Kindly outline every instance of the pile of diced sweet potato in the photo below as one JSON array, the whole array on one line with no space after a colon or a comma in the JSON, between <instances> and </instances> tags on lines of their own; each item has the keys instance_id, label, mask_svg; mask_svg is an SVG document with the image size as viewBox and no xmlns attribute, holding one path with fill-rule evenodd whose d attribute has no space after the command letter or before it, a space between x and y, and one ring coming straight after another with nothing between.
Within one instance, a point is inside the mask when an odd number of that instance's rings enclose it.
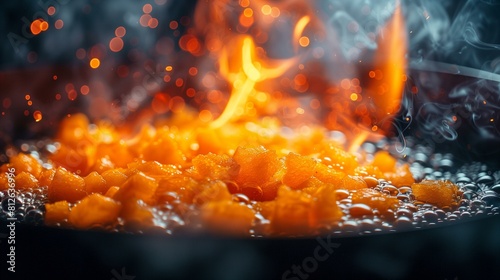
<instances>
[{"instance_id":1,"label":"pile of diced sweet potato","mask_svg":"<svg viewBox=\"0 0 500 280\"><path fill-rule=\"evenodd\" d=\"M388 152L377 152L371 162L362 162L330 140L320 130L290 139L277 133L262 133L239 126L212 130L194 123L161 125L156 127L145 125L135 134L105 123L91 125L85 115L77 114L62 120L56 139L58 150L47 158L53 168L43 168L39 159L20 153L10 158L10 162L1 167L0 189L7 189L6 168L15 167L17 189L48 186L45 221L47 225L60 225L83 229L98 227L112 227L119 223L135 228L161 227L161 221L154 209L164 205L170 205L168 209L183 218L197 219L208 230L245 235L264 219L264 233L270 235L292 235L314 233L317 229L331 225L340 220L343 214L336 201L349 197L355 203L365 204L381 213L397 208L400 201L392 196L372 190L377 184L376 179L386 179L396 186L412 186L416 198L442 207L451 205L456 188L453 184L433 181L415 183L407 164L400 165Z\"/></svg>"}]
</instances>

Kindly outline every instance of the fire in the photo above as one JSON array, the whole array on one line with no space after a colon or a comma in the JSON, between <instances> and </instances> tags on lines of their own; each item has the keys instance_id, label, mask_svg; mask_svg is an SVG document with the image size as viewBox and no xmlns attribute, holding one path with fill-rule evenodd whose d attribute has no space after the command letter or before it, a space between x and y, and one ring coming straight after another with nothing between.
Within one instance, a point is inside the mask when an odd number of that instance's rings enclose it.
<instances>
[{"instance_id":1,"label":"fire","mask_svg":"<svg viewBox=\"0 0 500 280\"><path fill-rule=\"evenodd\" d=\"M378 47L374 62L376 69L375 71L370 71L369 76L371 80L369 84L369 98L372 99L375 106L373 126L376 126L386 132L390 129L390 121L393 115L397 113L400 107L404 84L406 80L405 71L407 63L406 57L407 43L407 39L405 35L405 26L400 5L398 0L397 6L392 18L384 28L378 41Z\"/></svg>"},{"instance_id":2,"label":"fire","mask_svg":"<svg viewBox=\"0 0 500 280\"><path fill-rule=\"evenodd\" d=\"M255 89L255 85L259 82L279 77L285 73L292 65L296 64L296 58L283 60L259 59L256 54L256 47L253 39L249 36L242 35L234 39L236 41L233 45L237 46L233 50L223 49L221 57L219 61L220 67L220 73L229 81L232 86L232 93L225 110L218 118L209 125L213 128L217 128L222 126L234 118L244 113L243 109L250 95L258 95ZM300 32L300 28L296 28L297 32ZM230 51L235 53L231 55Z\"/></svg>"},{"instance_id":3,"label":"fire","mask_svg":"<svg viewBox=\"0 0 500 280\"><path fill-rule=\"evenodd\" d=\"M298 86L310 83L308 71L314 71L314 68L307 68L299 61L304 57L298 48L306 48L314 44L312 36L307 36L304 31L314 17L315 21L312 7L288 7L303 14L296 21L291 31L291 39L294 56L286 59L277 59L269 58L262 44L272 33L262 29L270 27L274 19L280 17L270 17L273 8L278 11L287 7L273 7L260 1L240 1L241 14L233 20L223 11L229 4L224 1L209 7L208 14L201 12L202 6L197 9L194 21L199 23L206 40L198 39L195 32L189 32L181 38L180 47L196 56L202 55L205 48L212 57L218 57L219 74L227 81L230 88L230 97L223 112L219 115L203 108L203 120L208 121L211 129L219 128L230 122L241 120L244 115L246 118L259 117L255 112L248 113L247 106L253 107L252 98L265 96L271 93L271 89L265 86L272 80L286 74L288 70L293 71L291 82ZM312 111L322 113L321 108L328 108L335 117L335 124L329 128L347 132L350 148L353 151L368 138L376 139L375 136L390 133L390 120L398 112L402 95L406 62L406 48L405 25L398 2L394 14L382 30L378 39L378 45L371 69L366 77L344 78L338 86L342 93L329 100L321 96L329 93L317 92L308 93L307 89L298 91L312 96L310 103L317 109ZM296 101L290 110L299 115L313 114L310 110L305 109ZM286 96L271 101L284 104ZM234 33L231 27L233 21L239 26ZM208 16L210 24L200 24L206 21ZM270 98L260 98L266 102L270 102ZM276 109L280 105L272 107ZM221 31L215 32L216 28Z\"/></svg>"}]
</instances>

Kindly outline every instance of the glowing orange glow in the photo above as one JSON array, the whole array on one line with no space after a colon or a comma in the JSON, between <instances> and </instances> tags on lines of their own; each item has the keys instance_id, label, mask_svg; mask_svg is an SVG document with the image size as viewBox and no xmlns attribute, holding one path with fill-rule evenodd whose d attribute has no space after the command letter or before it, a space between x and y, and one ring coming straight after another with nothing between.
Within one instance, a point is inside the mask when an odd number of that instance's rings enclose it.
<instances>
[{"instance_id":1,"label":"glowing orange glow","mask_svg":"<svg viewBox=\"0 0 500 280\"><path fill-rule=\"evenodd\" d=\"M305 47L307 47L309 45L310 41L308 37L304 36L302 36L299 40L299 42L300 46Z\"/></svg>"},{"instance_id":2,"label":"glowing orange glow","mask_svg":"<svg viewBox=\"0 0 500 280\"><path fill-rule=\"evenodd\" d=\"M280 16L281 12L279 8L275 7L274 6L271 10L271 16L274 18L276 18Z\"/></svg>"},{"instance_id":3,"label":"glowing orange glow","mask_svg":"<svg viewBox=\"0 0 500 280\"><path fill-rule=\"evenodd\" d=\"M30 98L31 98L29 94L28 94L26 95L25 96L25 100L30 100Z\"/></svg>"},{"instance_id":4,"label":"glowing orange glow","mask_svg":"<svg viewBox=\"0 0 500 280\"><path fill-rule=\"evenodd\" d=\"M375 74L376 76L375 71L369 71L369 77L371 78L375 78Z\"/></svg>"},{"instance_id":5,"label":"glowing orange glow","mask_svg":"<svg viewBox=\"0 0 500 280\"><path fill-rule=\"evenodd\" d=\"M249 0L240 0L240 6L243 7L248 7L250 3Z\"/></svg>"},{"instance_id":6,"label":"glowing orange glow","mask_svg":"<svg viewBox=\"0 0 500 280\"><path fill-rule=\"evenodd\" d=\"M77 94L76 90L72 89L73 90L70 90L67 94L68 99L72 101L73 101L77 98Z\"/></svg>"},{"instance_id":7,"label":"glowing orange glow","mask_svg":"<svg viewBox=\"0 0 500 280\"><path fill-rule=\"evenodd\" d=\"M243 13L245 17L252 17L253 15L253 10L251 8L248 8L244 9Z\"/></svg>"},{"instance_id":8,"label":"glowing orange glow","mask_svg":"<svg viewBox=\"0 0 500 280\"><path fill-rule=\"evenodd\" d=\"M46 31L49 27L48 22L47 22L42 19L37 19L33 21L30 26L30 30L33 35L37 35L44 31Z\"/></svg>"},{"instance_id":9,"label":"glowing orange glow","mask_svg":"<svg viewBox=\"0 0 500 280\"><path fill-rule=\"evenodd\" d=\"M184 83L183 79L181 78L177 78L175 82L176 86L178 87L182 87L182 86Z\"/></svg>"},{"instance_id":10,"label":"glowing orange glow","mask_svg":"<svg viewBox=\"0 0 500 280\"><path fill-rule=\"evenodd\" d=\"M115 36L117 37L121 37L125 36L126 32L126 29L122 26L120 26L116 28L115 31Z\"/></svg>"},{"instance_id":11,"label":"glowing orange glow","mask_svg":"<svg viewBox=\"0 0 500 280\"><path fill-rule=\"evenodd\" d=\"M64 24L63 20L59 19L54 23L55 28L58 29L62 29L64 25Z\"/></svg>"},{"instance_id":12,"label":"glowing orange glow","mask_svg":"<svg viewBox=\"0 0 500 280\"><path fill-rule=\"evenodd\" d=\"M173 67L169 65L165 67L165 70L170 72L171 71L173 70Z\"/></svg>"},{"instance_id":13,"label":"glowing orange glow","mask_svg":"<svg viewBox=\"0 0 500 280\"><path fill-rule=\"evenodd\" d=\"M100 65L100 60L97 58L92 58L89 63L90 67L94 69L98 68Z\"/></svg>"},{"instance_id":14,"label":"glowing orange glow","mask_svg":"<svg viewBox=\"0 0 500 280\"><path fill-rule=\"evenodd\" d=\"M271 7L271 6L266 4L262 6L261 10L262 14L266 15L270 15L271 13L272 8Z\"/></svg>"},{"instance_id":15,"label":"glowing orange glow","mask_svg":"<svg viewBox=\"0 0 500 280\"><path fill-rule=\"evenodd\" d=\"M184 110L185 104L185 102L183 98L178 96L174 96L176 97L172 97L169 102L169 109L175 113L182 112L180 111Z\"/></svg>"},{"instance_id":16,"label":"glowing orange glow","mask_svg":"<svg viewBox=\"0 0 500 280\"><path fill-rule=\"evenodd\" d=\"M89 86L85 85L83 85L82 87L81 85L80 91L82 95L87 95L90 91L90 90Z\"/></svg>"},{"instance_id":17,"label":"glowing orange glow","mask_svg":"<svg viewBox=\"0 0 500 280\"><path fill-rule=\"evenodd\" d=\"M357 101L358 99L358 95L355 93L351 93L350 98L352 101Z\"/></svg>"},{"instance_id":18,"label":"glowing orange glow","mask_svg":"<svg viewBox=\"0 0 500 280\"><path fill-rule=\"evenodd\" d=\"M55 14L56 10L54 6L50 6L47 10L47 14L51 16Z\"/></svg>"},{"instance_id":19,"label":"glowing orange glow","mask_svg":"<svg viewBox=\"0 0 500 280\"><path fill-rule=\"evenodd\" d=\"M195 67L190 67L188 72L189 72L190 75L193 76L197 75L198 71L199 70Z\"/></svg>"},{"instance_id":20,"label":"glowing orange glow","mask_svg":"<svg viewBox=\"0 0 500 280\"><path fill-rule=\"evenodd\" d=\"M186 34L181 37L179 41L179 46L180 46L182 50L187 51L194 55L199 55L202 49L199 41L195 36L190 34Z\"/></svg>"},{"instance_id":21,"label":"glowing orange glow","mask_svg":"<svg viewBox=\"0 0 500 280\"><path fill-rule=\"evenodd\" d=\"M169 24L170 29L174 30L178 28L178 22L176 21L171 21Z\"/></svg>"},{"instance_id":22,"label":"glowing orange glow","mask_svg":"<svg viewBox=\"0 0 500 280\"><path fill-rule=\"evenodd\" d=\"M148 26L153 29L157 27L158 25L159 24L157 19L155 18L151 18L148 22Z\"/></svg>"},{"instance_id":23,"label":"glowing orange glow","mask_svg":"<svg viewBox=\"0 0 500 280\"><path fill-rule=\"evenodd\" d=\"M143 14L140 18L139 21L140 25L144 27L148 27L149 22L152 18L151 15L147 14Z\"/></svg>"},{"instance_id":24,"label":"glowing orange glow","mask_svg":"<svg viewBox=\"0 0 500 280\"><path fill-rule=\"evenodd\" d=\"M110 40L109 45L110 50L114 52L118 52L121 51L124 45L123 40L119 37L115 37Z\"/></svg>"},{"instance_id":25,"label":"glowing orange glow","mask_svg":"<svg viewBox=\"0 0 500 280\"><path fill-rule=\"evenodd\" d=\"M302 34L305 28L310 21L310 17L308 16L303 16L297 23L295 26L293 33L293 41L295 42L299 42L300 45L302 45L300 41ZM307 42L307 46L309 43L310 42ZM306 40L309 41L309 39Z\"/></svg>"},{"instance_id":26,"label":"glowing orange glow","mask_svg":"<svg viewBox=\"0 0 500 280\"><path fill-rule=\"evenodd\" d=\"M208 110L201 110L199 114L199 119L203 122L207 123L211 121L212 121L213 117L211 112Z\"/></svg>"},{"instance_id":27,"label":"glowing orange glow","mask_svg":"<svg viewBox=\"0 0 500 280\"><path fill-rule=\"evenodd\" d=\"M405 77L407 39L405 35L405 25L402 14L399 1L398 0L397 6L392 18L382 30L381 36L378 41L378 47L375 57L375 64L378 69L373 72L371 70L368 76L376 78L371 80L369 85L370 95L376 108L375 122L379 121L395 114L400 108L400 104L402 96ZM387 126L382 129L387 131ZM378 124L379 130L381 124Z\"/></svg>"},{"instance_id":28,"label":"glowing orange glow","mask_svg":"<svg viewBox=\"0 0 500 280\"><path fill-rule=\"evenodd\" d=\"M152 12L152 5L150 4L145 4L142 9L144 13L146 13L147 14Z\"/></svg>"},{"instance_id":29,"label":"glowing orange glow","mask_svg":"<svg viewBox=\"0 0 500 280\"><path fill-rule=\"evenodd\" d=\"M167 112L170 110L169 105L170 98L167 94L163 93L157 93L154 97L151 103L151 106L154 112L158 114L162 114Z\"/></svg>"},{"instance_id":30,"label":"glowing orange glow","mask_svg":"<svg viewBox=\"0 0 500 280\"><path fill-rule=\"evenodd\" d=\"M36 122L37 122L41 121L43 116L41 111L37 110L33 112L33 117L35 121Z\"/></svg>"}]
</instances>

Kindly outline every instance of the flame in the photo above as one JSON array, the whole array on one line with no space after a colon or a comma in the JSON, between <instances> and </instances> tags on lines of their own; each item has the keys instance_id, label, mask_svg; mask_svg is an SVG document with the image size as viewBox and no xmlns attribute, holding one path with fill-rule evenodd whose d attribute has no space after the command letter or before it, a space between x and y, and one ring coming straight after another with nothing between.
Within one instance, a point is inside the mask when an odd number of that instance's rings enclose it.
<instances>
[{"instance_id":1,"label":"flame","mask_svg":"<svg viewBox=\"0 0 500 280\"><path fill-rule=\"evenodd\" d=\"M395 11L391 19L383 29L380 37L378 41L378 48L375 57L375 71L370 71L369 96L375 105L374 116L375 120L372 123L372 127L375 126L383 132L388 132L393 115L399 111L401 102L404 84L406 80L405 71L407 63L406 55L407 45L407 39L405 35L405 23L403 18L399 1L397 1Z\"/></svg>"},{"instance_id":2,"label":"flame","mask_svg":"<svg viewBox=\"0 0 500 280\"><path fill-rule=\"evenodd\" d=\"M258 58L256 54L256 48L254 40L249 35L241 35L232 40L236 42L227 46L235 46L232 49L228 47L223 48L219 61L220 67L219 71L230 83L232 86L231 96L222 114L214 121L210 123L210 128L218 128L222 126L240 115L244 112L244 107L250 95L257 94L255 87L257 83L282 76L289 68L297 63L297 58L293 58L281 60L275 60L267 58ZM301 35L310 20L310 16L303 16L297 23L294 30L294 42L298 42Z\"/></svg>"}]
</instances>

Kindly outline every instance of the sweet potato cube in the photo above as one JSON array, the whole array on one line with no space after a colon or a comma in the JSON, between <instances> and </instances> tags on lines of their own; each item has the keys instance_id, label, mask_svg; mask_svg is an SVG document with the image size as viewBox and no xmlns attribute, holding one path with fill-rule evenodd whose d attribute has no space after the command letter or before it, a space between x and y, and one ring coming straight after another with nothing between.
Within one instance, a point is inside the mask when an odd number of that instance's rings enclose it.
<instances>
[{"instance_id":1,"label":"sweet potato cube","mask_svg":"<svg viewBox=\"0 0 500 280\"><path fill-rule=\"evenodd\" d=\"M54 162L56 166L63 167L69 171L84 175L87 174L90 169L90 167L93 163L93 159L91 156L91 151L85 147L72 148L64 144L54 153L50 156L50 160Z\"/></svg>"},{"instance_id":2,"label":"sweet potato cube","mask_svg":"<svg viewBox=\"0 0 500 280\"><path fill-rule=\"evenodd\" d=\"M354 190L367 188L367 185L365 181L359 176L354 176L348 175L344 177L343 176L341 186L342 184L342 189L350 190Z\"/></svg>"},{"instance_id":3,"label":"sweet potato cube","mask_svg":"<svg viewBox=\"0 0 500 280\"><path fill-rule=\"evenodd\" d=\"M194 202L200 205L213 201L231 201L232 197L227 188L226 184L221 181L215 181L210 183L209 183L207 187L202 191L194 197Z\"/></svg>"},{"instance_id":4,"label":"sweet potato cube","mask_svg":"<svg viewBox=\"0 0 500 280\"><path fill-rule=\"evenodd\" d=\"M311 210L313 214L311 218L312 222L311 223L316 227L332 225L333 222L340 220L343 214L341 210L336 203L337 199L337 194L335 191L335 189L330 186L323 186L318 189L314 195L314 199L312 202L312 206Z\"/></svg>"},{"instance_id":5,"label":"sweet potato cube","mask_svg":"<svg viewBox=\"0 0 500 280\"><path fill-rule=\"evenodd\" d=\"M424 180L423 182L411 184L413 194L417 200L436 205L436 206L441 207L449 206L450 207L456 206L456 197L458 189L456 185L449 181L444 181Z\"/></svg>"},{"instance_id":6,"label":"sweet potato cube","mask_svg":"<svg viewBox=\"0 0 500 280\"><path fill-rule=\"evenodd\" d=\"M60 122L57 137L58 141L75 148L84 144L82 141L85 141L85 146L94 142L90 140L88 129L89 123L88 118L83 114L78 113L65 118Z\"/></svg>"},{"instance_id":7,"label":"sweet potato cube","mask_svg":"<svg viewBox=\"0 0 500 280\"><path fill-rule=\"evenodd\" d=\"M46 225L53 225L66 223L68 219L70 214L70 209L69 204L67 201L63 200L64 201L60 201L53 203L46 203L45 205L45 209L46 209L44 221Z\"/></svg>"},{"instance_id":8,"label":"sweet potato cube","mask_svg":"<svg viewBox=\"0 0 500 280\"><path fill-rule=\"evenodd\" d=\"M96 148L95 157L98 158L108 157L115 167L126 167L128 163L132 162L134 158L129 151L125 143L121 141L116 142L106 143L100 143Z\"/></svg>"},{"instance_id":9,"label":"sweet potato cube","mask_svg":"<svg viewBox=\"0 0 500 280\"><path fill-rule=\"evenodd\" d=\"M114 195L118 192L119 188L120 187L114 186L112 187L111 187L106 191L105 196L107 197L114 198Z\"/></svg>"},{"instance_id":10,"label":"sweet potato cube","mask_svg":"<svg viewBox=\"0 0 500 280\"><path fill-rule=\"evenodd\" d=\"M320 154L320 158L325 165L330 166L336 170L350 174L354 171L358 164L356 157L336 145L329 143L323 150Z\"/></svg>"},{"instance_id":11,"label":"sweet potato cube","mask_svg":"<svg viewBox=\"0 0 500 280\"><path fill-rule=\"evenodd\" d=\"M411 186L415 181L411 172L408 164L404 164L403 166L397 167L395 171L391 173L385 173L384 176L386 180L391 181L392 184L397 187L407 186Z\"/></svg>"},{"instance_id":12,"label":"sweet potato cube","mask_svg":"<svg viewBox=\"0 0 500 280\"><path fill-rule=\"evenodd\" d=\"M400 202L396 197L387 195L383 193L379 192L375 190L366 188L367 189L361 189L353 191L352 196L352 204L364 204L369 206L373 209L378 209L382 214L386 214L390 210L395 210L398 206Z\"/></svg>"},{"instance_id":13,"label":"sweet potato cube","mask_svg":"<svg viewBox=\"0 0 500 280\"><path fill-rule=\"evenodd\" d=\"M249 184L258 186L270 181L273 176L281 167L281 164L275 151L266 150L263 146L257 147L238 147L233 156L234 160L240 165L240 171L234 180L240 185Z\"/></svg>"},{"instance_id":14,"label":"sweet potato cube","mask_svg":"<svg viewBox=\"0 0 500 280\"><path fill-rule=\"evenodd\" d=\"M338 188L342 187L342 180L346 175L346 174L335 169L329 167L319 162L314 170L314 177L324 183L330 184Z\"/></svg>"},{"instance_id":15,"label":"sweet potato cube","mask_svg":"<svg viewBox=\"0 0 500 280\"><path fill-rule=\"evenodd\" d=\"M240 167L233 158L223 154L219 155L209 153L205 155L201 154L192 159L193 167L189 170L194 179L201 180L209 179L212 180L232 180L238 174Z\"/></svg>"},{"instance_id":16,"label":"sweet potato cube","mask_svg":"<svg viewBox=\"0 0 500 280\"><path fill-rule=\"evenodd\" d=\"M38 162L39 161L30 155L20 153L10 158L10 167L15 168L15 173L16 175L22 172L26 172L30 173L36 177L37 179L40 174L42 170L42 165Z\"/></svg>"},{"instance_id":17,"label":"sweet potato cube","mask_svg":"<svg viewBox=\"0 0 500 280\"><path fill-rule=\"evenodd\" d=\"M57 168L52 181L48 189L48 199L53 202L64 200L73 203L81 199L86 196L85 186L85 182L83 178L65 169L65 168L61 167Z\"/></svg>"},{"instance_id":18,"label":"sweet potato cube","mask_svg":"<svg viewBox=\"0 0 500 280\"><path fill-rule=\"evenodd\" d=\"M164 164L183 164L185 161L185 157L179 148L179 146L174 139L173 135L167 131L162 130L157 132L157 134L153 140L142 150L143 159L147 161L157 161Z\"/></svg>"},{"instance_id":19,"label":"sweet potato cube","mask_svg":"<svg viewBox=\"0 0 500 280\"><path fill-rule=\"evenodd\" d=\"M253 210L244 205L228 200L224 200L222 201L211 201L204 204L201 208L201 217L204 224L208 229L226 234L239 235L248 235L255 218L255 214Z\"/></svg>"},{"instance_id":20,"label":"sweet potato cube","mask_svg":"<svg viewBox=\"0 0 500 280\"><path fill-rule=\"evenodd\" d=\"M146 229L151 227L155 225L155 217L151 207L141 200L132 200L124 203L121 211L120 216L124 219L126 226L130 227L134 229Z\"/></svg>"},{"instance_id":21,"label":"sweet potato cube","mask_svg":"<svg viewBox=\"0 0 500 280\"><path fill-rule=\"evenodd\" d=\"M271 229L274 233L279 235L282 234L288 235L293 234L305 234L311 232L311 223L310 219L311 213L312 197L305 193L293 190L287 187L280 187L278 190L278 194L274 206L275 206L274 210L269 218L271 222Z\"/></svg>"},{"instance_id":22,"label":"sweet potato cube","mask_svg":"<svg viewBox=\"0 0 500 280\"><path fill-rule=\"evenodd\" d=\"M39 186L43 187L44 186L49 186L51 183L53 179L56 172L56 169L45 169L44 171L43 169L38 179L39 185Z\"/></svg>"},{"instance_id":23,"label":"sweet potato cube","mask_svg":"<svg viewBox=\"0 0 500 280\"><path fill-rule=\"evenodd\" d=\"M118 202L110 198L97 193L88 195L74 206L72 208L68 219L70 224L77 228L82 229L90 228L93 226L103 226L110 225L116 222L122 205Z\"/></svg>"},{"instance_id":24,"label":"sweet potato cube","mask_svg":"<svg viewBox=\"0 0 500 280\"><path fill-rule=\"evenodd\" d=\"M283 177L282 182L286 185L293 189L297 189L307 180L314 175L314 172L317 162L313 159L309 157L305 156L298 155L294 153L289 153L285 158L285 162L286 172Z\"/></svg>"},{"instance_id":25,"label":"sweet potato cube","mask_svg":"<svg viewBox=\"0 0 500 280\"><path fill-rule=\"evenodd\" d=\"M106 182L106 187L108 188L114 186L120 186L126 181L128 177L119 169L112 169L102 173L101 175Z\"/></svg>"},{"instance_id":26,"label":"sweet potato cube","mask_svg":"<svg viewBox=\"0 0 500 280\"><path fill-rule=\"evenodd\" d=\"M31 174L27 172L21 172L16 176L15 177L16 189L33 189L37 187L38 187L38 180Z\"/></svg>"},{"instance_id":27,"label":"sweet potato cube","mask_svg":"<svg viewBox=\"0 0 500 280\"><path fill-rule=\"evenodd\" d=\"M114 195L114 199L123 202L137 200L141 200L150 205L154 204L155 199L154 198L155 192L158 186L158 182L153 178L148 176L141 172L135 174L128 178L126 182L121 185L119 191Z\"/></svg>"},{"instance_id":28,"label":"sweet potato cube","mask_svg":"<svg viewBox=\"0 0 500 280\"><path fill-rule=\"evenodd\" d=\"M375 155L373 160L372 165L377 167L380 171L384 172L394 172L396 167L397 160L393 157L386 151L378 151Z\"/></svg>"},{"instance_id":29,"label":"sweet potato cube","mask_svg":"<svg viewBox=\"0 0 500 280\"><path fill-rule=\"evenodd\" d=\"M106 181L101 175L94 171L84 177L86 191L90 194L90 193L94 193L105 194L106 192L109 188L106 183Z\"/></svg>"},{"instance_id":30,"label":"sweet potato cube","mask_svg":"<svg viewBox=\"0 0 500 280\"><path fill-rule=\"evenodd\" d=\"M181 201L185 203L193 203L194 196L198 193L203 189L197 181L190 177L184 176L177 175L166 178L162 178L159 182L155 194L155 198L159 204L165 202L161 197L166 193L172 192L178 194Z\"/></svg>"}]
</instances>

